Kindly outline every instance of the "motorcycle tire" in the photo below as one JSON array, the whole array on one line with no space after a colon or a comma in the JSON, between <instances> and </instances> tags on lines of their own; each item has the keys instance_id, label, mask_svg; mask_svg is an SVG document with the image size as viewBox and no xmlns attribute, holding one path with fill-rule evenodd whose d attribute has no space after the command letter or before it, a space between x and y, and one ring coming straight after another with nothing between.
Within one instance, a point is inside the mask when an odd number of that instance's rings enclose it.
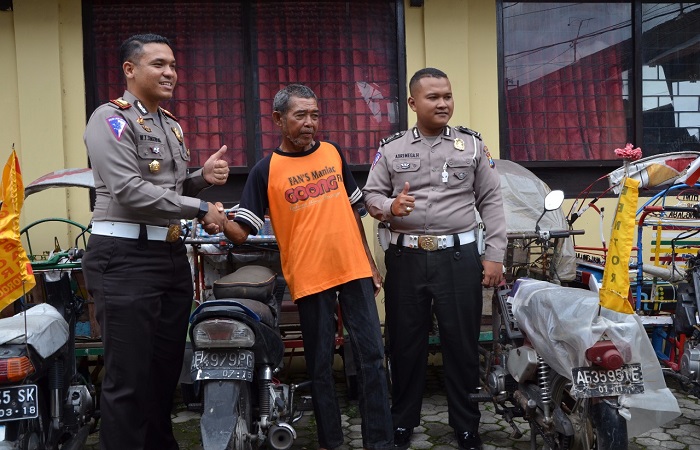
<instances>
[{"instance_id":1,"label":"motorcycle tire","mask_svg":"<svg viewBox=\"0 0 700 450\"><path fill-rule=\"evenodd\" d=\"M44 406L44 400L38 401L39 413L37 418L18 421L9 426L16 427L14 431L7 433L12 434L16 433L16 444L18 449L25 450L42 450L46 449L46 438L49 426L48 419L48 415Z\"/></svg>"},{"instance_id":2,"label":"motorcycle tire","mask_svg":"<svg viewBox=\"0 0 700 450\"><path fill-rule=\"evenodd\" d=\"M252 415L253 408L250 383L242 381L232 381L210 380L203 385L202 400L204 407L204 413L200 421L200 426L202 434L202 442L204 450L254 450L258 448L257 440L251 439L253 426ZM235 420L234 429L224 430L219 427L227 428L231 423L229 419ZM235 418L233 412L228 409L232 407L235 408ZM207 416L208 412L214 413L211 417Z\"/></svg>"},{"instance_id":3,"label":"motorcycle tire","mask_svg":"<svg viewBox=\"0 0 700 450\"><path fill-rule=\"evenodd\" d=\"M588 450L597 448L593 425L589 417L585 418L578 412L576 404L576 398L572 395L571 390L572 385L570 380L558 374L554 373L551 379L551 395L553 407L560 408L570 421L573 426L574 432L573 436L567 436L558 432L555 438L557 446L553 447L545 445L544 449L557 450Z\"/></svg>"},{"instance_id":4,"label":"motorcycle tire","mask_svg":"<svg viewBox=\"0 0 700 450\"><path fill-rule=\"evenodd\" d=\"M251 434L252 430L252 399L250 385L249 383L241 383L239 398L236 406L238 414L238 420L236 426L236 436L240 436L244 434ZM259 447L253 444L250 440L246 439L245 440L233 439L229 450L255 450Z\"/></svg>"},{"instance_id":5,"label":"motorcycle tire","mask_svg":"<svg viewBox=\"0 0 700 450\"><path fill-rule=\"evenodd\" d=\"M626 419L619 414L616 408L607 401L603 400L594 404L588 398L588 414L584 416L575 409L576 400L571 393L571 381L562 376L556 374L552 377L551 388L552 404L560 407L572 423L575 430L574 436L568 436L558 435L559 449L584 450L605 450L609 449L628 450L628 440Z\"/></svg>"}]
</instances>

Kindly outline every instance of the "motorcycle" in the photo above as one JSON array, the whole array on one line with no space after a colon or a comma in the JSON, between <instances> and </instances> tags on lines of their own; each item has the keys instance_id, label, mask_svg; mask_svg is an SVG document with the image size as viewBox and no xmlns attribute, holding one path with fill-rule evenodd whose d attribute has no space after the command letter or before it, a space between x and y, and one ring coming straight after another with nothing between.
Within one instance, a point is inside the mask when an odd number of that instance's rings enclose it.
<instances>
[{"instance_id":1,"label":"motorcycle","mask_svg":"<svg viewBox=\"0 0 700 450\"><path fill-rule=\"evenodd\" d=\"M273 376L281 366L284 353L284 346L278 326L280 310L274 295L276 275L270 268L254 265L246 265L214 282L213 289L215 300L208 300L199 305L191 315L190 335L193 348L191 371L195 395L201 398L202 414L200 425L203 448L207 450L229 449L250 450L265 444L273 450L289 450L297 436L292 424L300 419L304 412L311 409L310 397L303 396L299 405L294 401L297 390L310 386L310 381L290 385L279 383Z\"/></svg>"},{"instance_id":2,"label":"motorcycle","mask_svg":"<svg viewBox=\"0 0 700 450\"><path fill-rule=\"evenodd\" d=\"M84 301L72 293L68 272L58 270L45 273L46 301L8 318L0 319L0 415L0 449L43 450L78 450L82 448L97 419L95 404L96 393L93 385L78 371L75 356L75 324L82 311Z\"/></svg>"},{"instance_id":3,"label":"motorcycle","mask_svg":"<svg viewBox=\"0 0 700 450\"><path fill-rule=\"evenodd\" d=\"M564 239L584 232L574 230L540 231L539 223L546 212L560 209L564 196L562 191L552 191L545 197L544 210L535 224L535 232L508 233L509 243L506 260L506 283L493 292L492 325L493 341L491 349L480 348L483 365L481 370L482 388L479 393L471 394L469 400L477 402L493 402L497 414L501 415L512 427L514 437L519 438L523 435L513 418L521 417L527 420L530 428L531 449L537 448L537 438L544 440L544 449L627 449L627 433L626 420L618 412L617 396L623 393L638 393L643 391L640 365L623 365L622 353L608 340L603 340L586 350L585 357L589 365L575 368L567 373L558 366L553 371L549 362L552 354L532 341L515 316L513 298L523 277L548 281L557 279L554 261L556 251ZM546 283L546 290L557 293L559 289L569 289L553 283ZM533 303L534 297L542 294L538 290L531 295Z\"/></svg>"}]
</instances>

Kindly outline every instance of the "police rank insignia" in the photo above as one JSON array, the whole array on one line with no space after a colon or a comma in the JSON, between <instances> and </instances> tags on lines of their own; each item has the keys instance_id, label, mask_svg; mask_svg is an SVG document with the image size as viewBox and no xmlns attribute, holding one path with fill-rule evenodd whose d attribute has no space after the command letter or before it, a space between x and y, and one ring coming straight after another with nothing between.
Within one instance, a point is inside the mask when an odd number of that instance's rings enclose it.
<instances>
[{"instance_id":1,"label":"police rank insignia","mask_svg":"<svg viewBox=\"0 0 700 450\"><path fill-rule=\"evenodd\" d=\"M150 133L152 131L151 128L145 125L145 122L142 116L139 116L137 119L137 123L142 126L142 127L145 131Z\"/></svg>"},{"instance_id":2,"label":"police rank insignia","mask_svg":"<svg viewBox=\"0 0 700 450\"><path fill-rule=\"evenodd\" d=\"M487 146L484 145L483 149L487 158L489 166L492 168L496 167L495 166L495 163L489 151L488 150Z\"/></svg>"},{"instance_id":3,"label":"police rank insignia","mask_svg":"<svg viewBox=\"0 0 700 450\"><path fill-rule=\"evenodd\" d=\"M181 133L180 132L179 128L175 127L171 127L171 129L175 135L178 141L181 143L183 142L183 138Z\"/></svg>"},{"instance_id":4,"label":"police rank insignia","mask_svg":"<svg viewBox=\"0 0 700 450\"><path fill-rule=\"evenodd\" d=\"M156 160L154 160L150 163L149 164L149 171L152 173L156 173L160 171L160 162Z\"/></svg>"},{"instance_id":5,"label":"police rank insignia","mask_svg":"<svg viewBox=\"0 0 700 450\"><path fill-rule=\"evenodd\" d=\"M460 151L463 151L465 148L465 141L460 138L456 138L454 141L454 148Z\"/></svg>"}]
</instances>

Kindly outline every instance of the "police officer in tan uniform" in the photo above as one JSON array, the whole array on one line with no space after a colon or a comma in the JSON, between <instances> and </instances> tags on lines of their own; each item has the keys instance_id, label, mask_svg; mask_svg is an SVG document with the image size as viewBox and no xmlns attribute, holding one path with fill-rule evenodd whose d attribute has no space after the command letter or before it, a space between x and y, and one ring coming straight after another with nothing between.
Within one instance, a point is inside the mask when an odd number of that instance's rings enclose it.
<instances>
[{"instance_id":1,"label":"police officer in tan uniform","mask_svg":"<svg viewBox=\"0 0 700 450\"><path fill-rule=\"evenodd\" d=\"M96 196L91 234L82 263L88 291L96 306L96 316L101 328L105 355L105 372L101 395L101 449L128 450L177 449L178 445L173 436L170 415L173 397L181 369L189 313L193 297L192 279L184 242L180 237L180 219L198 218L214 232L227 220L220 209L193 196L210 185L225 183L229 172L228 163L221 158L226 150L225 145L207 160L202 169L187 175L187 163L190 158L180 126L173 115L159 107L159 102L171 98L177 79L174 56L169 41L158 35L134 35L122 44L119 52L128 89L123 96L97 108L88 122L84 137L94 175Z\"/></svg>"},{"instance_id":2,"label":"police officer in tan uniform","mask_svg":"<svg viewBox=\"0 0 700 450\"><path fill-rule=\"evenodd\" d=\"M372 216L390 227L390 242L385 253L386 324L392 368L392 412L395 448L408 448L413 429L419 423L428 352L428 334L432 324L431 305L438 321L450 422L461 449L480 449L482 445L478 430L480 415L477 403L470 403L466 398L479 387L479 366L478 343L482 306L482 286L496 286L502 279L502 263L506 246L506 230L499 178L492 159L479 134L466 128L448 126L454 106L450 82L444 72L433 68L419 70L411 79L409 105L417 116L416 127L383 140L374 160L364 191L366 206ZM486 225L485 256L482 264L475 239L476 220L475 206Z\"/></svg>"}]
</instances>

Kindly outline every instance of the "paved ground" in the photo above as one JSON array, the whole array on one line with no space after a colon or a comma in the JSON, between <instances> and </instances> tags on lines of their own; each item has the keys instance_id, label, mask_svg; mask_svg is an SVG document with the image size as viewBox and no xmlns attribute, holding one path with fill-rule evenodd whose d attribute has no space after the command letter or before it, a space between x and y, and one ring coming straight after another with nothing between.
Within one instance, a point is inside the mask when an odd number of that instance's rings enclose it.
<instances>
[{"instance_id":1,"label":"paved ground","mask_svg":"<svg viewBox=\"0 0 700 450\"><path fill-rule=\"evenodd\" d=\"M680 417L662 427L635 438L631 441L630 450L649 449L671 449L700 450L700 400L687 395L675 388L674 384L670 380L669 385L678 399L682 413ZM447 424L447 412L446 399L442 385L442 369L438 366L431 366L424 397L421 422L421 426L416 429L412 441L411 449L445 450L458 448L451 429ZM493 406L482 404L482 422L481 431L485 449L516 449L525 450L530 448L529 433L517 440L510 437L510 426L493 414ZM199 415L186 410L180 401L175 403L173 413L173 421L181 450L202 450L199 435ZM356 450L362 448L360 433L360 419L356 402L346 400L344 378L342 372L337 372L338 391L346 433L345 444L338 450ZM294 425L299 437L292 448L296 450L308 450L317 449L313 414L309 414ZM99 444L97 434L91 436L86 449L91 450L99 450ZM524 433L528 429L524 423L521 428Z\"/></svg>"}]
</instances>

